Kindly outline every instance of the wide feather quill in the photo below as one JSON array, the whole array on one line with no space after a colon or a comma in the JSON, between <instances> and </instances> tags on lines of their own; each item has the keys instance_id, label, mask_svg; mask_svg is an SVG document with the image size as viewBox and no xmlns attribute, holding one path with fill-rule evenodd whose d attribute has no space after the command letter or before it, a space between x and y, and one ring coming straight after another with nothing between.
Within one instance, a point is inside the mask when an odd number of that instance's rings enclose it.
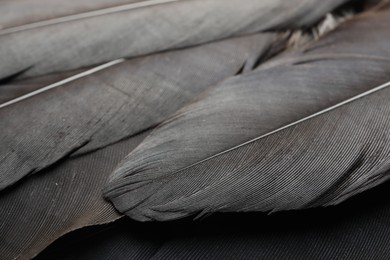
<instances>
[{"instance_id":1,"label":"wide feather quill","mask_svg":"<svg viewBox=\"0 0 390 260\"><path fill-rule=\"evenodd\" d=\"M52 25L49 20L45 25L34 26L28 29L10 28L0 31L0 79L24 71L23 77L40 75L52 72L74 69L81 67L126 57L132 57L160 51L184 47L235 36L273 29L291 29L308 26L322 18L325 14L347 0L330 0L326 1L310 0L292 0L288 1L280 0L231 0L227 3L219 0L189 0L171 2L84 18L65 21L59 23L55 20Z\"/></svg>"},{"instance_id":2,"label":"wide feather quill","mask_svg":"<svg viewBox=\"0 0 390 260\"><path fill-rule=\"evenodd\" d=\"M205 93L202 99L186 107L160 126L129 155L110 178L105 194L114 204L118 210L137 220L169 220L193 214L221 211L273 211L295 209L336 204L355 194L389 179L390 155L390 108L389 104L390 88L384 85L374 93L367 92L390 80L390 35L387 24L390 16L390 10L371 12L346 23L319 41L295 52L289 53L265 63L253 72L232 78Z\"/></svg>"}]
</instances>

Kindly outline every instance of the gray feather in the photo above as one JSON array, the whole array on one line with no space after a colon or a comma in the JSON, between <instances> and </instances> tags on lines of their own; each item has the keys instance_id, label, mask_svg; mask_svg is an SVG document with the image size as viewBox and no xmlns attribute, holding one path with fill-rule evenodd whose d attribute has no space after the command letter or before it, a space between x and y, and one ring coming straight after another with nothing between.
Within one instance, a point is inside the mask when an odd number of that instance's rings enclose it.
<instances>
[{"instance_id":1,"label":"gray feather","mask_svg":"<svg viewBox=\"0 0 390 260\"><path fill-rule=\"evenodd\" d=\"M368 13L345 24L319 41L295 52L289 53L265 63L255 71L229 79L204 94L202 99L184 108L162 124L131 153L111 176L105 194L122 213L139 220L167 220L201 212L206 213L220 211L274 211L335 204L375 184L385 181L388 177L389 163L389 88L383 90L303 122L298 121L390 81L390 35L387 24L390 14L389 10L377 13Z\"/></svg>"},{"instance_id":2,"label":"gray feather","mask_svg":"<svg viewBox=\"0 0 390 260\"><path fill-rule=\"evenodd\" d=\"M232 0L228 3L218 0L189 0L173 2L117 12L64 22L35 27L25 30L14 29L10 28L0 32L0 79L27 69L22 76L35 76L57 71L68 70L125 57L132 57L160 51L179 48L245 34L274 29L290 29L308 26L322 18L325 14L347 0L330 0L326 1L312 0L293 0L288 1L280 0Z\"/></svg>"},{"instance_id":3,"label":"gray feather","mask_svg":"<svg viewBox=\"0 0 390 260\"><path fill-rule=\"evenodd\" d=\"M40 171L75 151L79 154L94 150L145 130L158 124L204 90L222 80L235 74L251 56L260 56L276 44L286 43L286 38L277 34L265 33L240 38L232 39L184 50L174 51L126 61L19 102L0 108L0 115L2 122L2 128L0 132L0 189L7 187L28 174Z\"/></svg>"}]
</instances>

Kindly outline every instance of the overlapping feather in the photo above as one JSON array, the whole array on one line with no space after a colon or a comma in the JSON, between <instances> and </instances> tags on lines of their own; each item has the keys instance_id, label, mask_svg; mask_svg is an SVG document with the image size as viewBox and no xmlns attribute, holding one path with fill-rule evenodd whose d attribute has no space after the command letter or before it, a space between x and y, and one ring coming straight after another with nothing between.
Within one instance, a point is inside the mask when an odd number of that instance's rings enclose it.
<instances>
[{"instance_id":1,"label":"overlapping feather","mask_svg":"<svg viewBox=\"0 0 390 260\"><path fill-rule=\"evenodd\" d=\"M103 199L102 190L108 176L123 157L127 154L150 132L149 128L157 124L209 86L244 69L244 63L279 51L285 46L287 38L283 35L268 33L227 40L179 51L174 51L122 62L114 67L107 68L29 98L23 99L4 107L0 111L4 122L14 122L3 125L10 135L2 136L4 145L0 150L3 156L1 176L5 183L9 184L28 173L25 169L43 169L56 162L56 164L2 192L0 196L0 217L2 221L0 228L0 252L7 258L27 259L35 255L59 237L73 230L86 226L107 223L120 217L111 204ZM29 80L19 83L22 87L32 81L47 83L47 79ZM94 152L92 151L120 140L128 136L132 137ZM102 112L112 109L112 113L102 116ZM67 159L67 155L77 148L79 149ZM72 131L59 135L65 129L72 129ZM94 120L96 129L91 127L91 120ZM111 108L118 106L123 108L117 111ZM30 136L32 128L35 134ZM69 143L60 143L65 139ZM84 147L78 147L88 141ZM7 156L13 156L13 161Z\"/></svg>"},{"instance_id":2,"label":"overlapping feather","mask_svg":"<svg viewBox=\"0 0 390 260\"><path fill-rule=\"evenodd\" d=\"M184 47L217 40L229 37L280 28L289 29L307 26L317 21L325 14L347 0L330 0L326 1L310 0L268 0L264 1L250 0L231 0L227 3L219 0L189 0L187 1L171 1L157 5L152 1L153 5L133 9L129 7L122 10L80 19L70 19L60 23L47 21L44 25L33 26L27 29L11 28L0 31L0 79L24 71L22 77L41 75L57 71L68 70L105 62L125 57L132 57L159 51Z\"/></svg>"},{"instance_id":3,"label":"overlapping feather","mask_svg":"<svg viewBox=\"0 0 390 260\"><path fill-rule=\"evenodd\" d=\"M1 107L0 189L10 186L28 174L43 170L42 174L34 176L0 193L0 251L2 257L26 259L34 256L62 235L79 228L113 221L121 216L102 197L101 189L115 164L147 136L154 127L206 89L237 73L242 75L226 80L197 98L197 102L181 110L155 130L124 162L111 178L105 192L120 211L138 220L167 220L194 214L221 211L273 211L336 204L355 194L389 179L389 89L386 84L372 91L377 86L388 81L390 55L387 48L390 36L386 30L388 12L372 13L348 23L337 31L318 42L298 51L286 53L264 64L266 60L283 50L286 44L286 34L266 33L224 41L194 48L152 55L131 60L118 60L93 69L79 69L80 75L68 72L14 82L12 78L33 76L96 64L115 59L182 47L261 30L295 28L310 25L345 0L320 1L234 1L200 0L176 1L140 1L134 5L118 5L132 0L70 2L57 9L41 0L33 0L46 8L20 16L1 8L0 24L6 30L0 31L0 79L6 79L8 85L0 86L0 98L6 99L52 82L46 89L55 88L30 98L14 100ZM24 0L3 2L12 10L20 10Z\"/></svg>"},{"instance_id":4,"label":"overlapping feather","mask_svg":"<svg viewBox=\"0 0 390 260\"><path fill-rule=\"evenodd\" d=\"M201 212L206 213L221 211L275 211L336 204L361 191L387 180L390 163L390 123L389 89L386 85L375 93L368 92L390 80L390 35L387 25L390 13L386 10L381 12L371 12L344 24L335 31L299 51L289 53L265 63L253 72L227 80L209 91L198 101L186 107L160 126L129 155L110 178L105 194L114 204L118 210L137 220L169 220ZM366 92L359 100L348 100ZM347 100L351 101L340 106L332 107Z\"/></svg>"},{"instance_id":5,"label":"overlapping feather","mask_svg":"<svg viewBox=\"0 0 390 260\"><path fill-rule=\"evenodd\" d=\"M237 72L249 58L269 51L272 46L283 47L286 42L285 37L277 34L265 33L210 44L189 49L169 52L122 62L56 88L0 109L3 126L0 136L1 143L0 152L0 190L14 183L24 176L41 170L77 150L78 154L99 148L152 127L159 123L208 87Z\"/></svg>"}]
</instances>

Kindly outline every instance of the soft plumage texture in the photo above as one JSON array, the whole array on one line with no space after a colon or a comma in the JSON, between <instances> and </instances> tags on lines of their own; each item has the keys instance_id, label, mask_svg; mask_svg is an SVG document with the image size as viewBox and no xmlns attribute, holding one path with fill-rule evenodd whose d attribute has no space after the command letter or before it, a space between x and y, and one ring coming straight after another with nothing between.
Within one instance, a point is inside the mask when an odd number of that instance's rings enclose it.
<instances>
[{"instance_id":1,"label":"soft plumage texture","mask_svg":"<svg viewBox=\"0 0 390 260\"><path fill-rule=\"evenodd\" d=\"M138 145L149 132L147 131L95 152L74 158L70 158L46 170L42 174L31 176L28 180L17 185L11 189L4 191L0 194L0 217L1 221L0 230L0 245L1 259L29 259L37 254L61 236L71 231L82 227L106 223L120 218L119 214L115 211L111 204L104 200L101 191L109 175L120 160L130 151Z\"/></svg>"},{"instance_id":2,"label":"soft plumage texture","mask_svg":"<svg viewBox=\"0 0 390 260\"><path fill-rule=\"evenodd\" d=\"M291 29L308 26L319 20L328 12L347 0L330 0L326 1L310 0L261 0L230 0L228 5L225 1L215 0L188 0L174 2L103 15L15 32L0 32L0 79L19 72L26 70L21 77L35 76L57 71L68 70L125 57L132 57L170 49L174 49L198 44L235 36L273 29Z\"/></svg>"},{"instance_id":3,"label":"soft plumage texture","mask_svg":"<svg viewBox=\"0 0 390 260\"><path fill-rule=\"evenodd\" d=\"M365 192L338 206L324 209L319 208L310 210L292 211L268 215L260 213L217 214L196 222L189 219L167 223L141 223L125 219L94 230L89 229L84 232L78 232L60 240L38 257L39 260L50 259L96 259L129 259L178 260L185 259L190 260L213 259L243 259L254 260L259 259L276 260L299 259L344 259L365 260L370 259L387 260L390 249L389 239L390 229L390 182L369 191Z\"/></svg>"},{"instance_id":4,"label":"soft plumage texture","mask_svg":"<svg viewBox=\"0 0 390 260\"><path fill-rule=\"evenodd\" d=\"M286 37L271 33L264 33L245 37L237 38L186 49L158 54L127 61L22 101L0 109L0 115L3 125L0 137L0 190L14 183L27 174L39 171L75 151L79 154L99 148L157 125L208 87L238 72L246 61L282 47L286 42Z\"/></svg>"},{"instance_id":5,"label":"soft plumage texture","mask_svg":"<svg viewBox=\"0 0 390 260\"><path fill-rule=\"evenodd\" d=\"M185 104L196 101L162 124L134 154L123 162L132 172L123 180L114 178L108 190L109 195L131 192L115 202L121 207L135 207L126 213L138 220L166 220L199 213L207 214L216 211L272 211L334 204L386 180L389 168L389 110L386 106L389 99L388 88L375 93L269 136L183 169L181 164L197 161L242 142L315 112L368 89L387 80L388 68L386 17L371 24L363 21L353 32L356 21L321 41L302 50L284 54L263 65L269 59L285 48L286 36L270 33L236 39L185 50L159 54L126 61L81 79L1 109L2 128L0 135L0 183L3 179L10 185L26 175L42 170L41 174L26 177L22 181L0 193L0 259L30 259L59 237L80 228L114 221L121 216L109 203L103 200L101 189L117 163L149 134L155 126ZM74 21L69 25L43 26L38 29L14 33L1 30L0 43L11 43L6 46L0 44L0 65L0 97L10 89L14 90L7 99L65 78L75 72L46 75L49 71L60 71L119 58L200 43L256 30L293 28L310 25L324 12L345 1L211 1L189 0L184 4L168 4ZM118 224L114 233L103 233L103 242L88 228L82 230L93 236L94 252L88 252L89 242L72 240L79 245L62 252L61 258L99 259L153 257L158 259L209 258L278 258L289 257L298 251L297 258L380 257L387 252L388 217L384 211L365 222L355 215L346 222L330 221L324 213L308 217L320 228L305 232L308 222L300 218L304 212L290 212L277 215L255 214L252 221L244 215L238 219L223 215L202 228L198 223L148 226L128 220L129 226ZM11 14L10 26L94 10L118 4L120 0L109 1L102 0L64 3L56 9L52 7L59 0L30 0L41 4L42 9L26 17L23 12ZM291 222L294 216L302 221L302 226L293 232L279 235L278 231L292 229L285 225L287 219ZM232 222L236 226L251 225L243 234L229 233ZM184 17L170 10L203 11ZM339 221L351 212L344 207L334 218ZM0 2L17 9L22 0L10 1ZM208 11L200 3L213 4L221 9ZM137 162L152 161L150 168L138 167ZM154 29L161 26L167 30L155 35ZM221 230L217 228L222 219L228 222ZM8 19L0 7L0 21ZM366 213L373 211L359 200ZM276 8L256 10L269 4ZM21 82L13 79L34 76ZM223 80L213 91L208 88ZM362 32L367 34L367 41L362 41ZM273 218L277 226L266 221ZM339 223L337 228L325 224ZM143 16L152 25L144 24ZM259 239L268 246L259 246ZM48 254L51 260L59 257ZM241 75L224 81L235 74ZM374 30L385 36L379 37Z\"/></svg>"},{"instance_id":6,"label":"soft plumage texture","mask_svg":"<svg viewBox=\"0 0 390 260\"><path fill-rule=\"evenodd\" d=\"M164 220L173 219L201 212L206 213L218 211L275 211L336 204L354 194L386 180L390 176L385 172L389 170L389 89L383 90L291 127L231 150L230 149L245 142L263 135L385 83L390 79L390 35L387 24L390 12L386 10L382 12L372 12L348 22L335 31L303 49L271 60L252 72L226 80L216 87L206 92L200 100L183 109L161 125L128 156L110 178L105 194L115 205L118 210L137 220Z\"/></svg>"},{"instance_id":7,"label":"soft plumage texture","mask_svg":"<svg viewBox=\"0 0 390 260\"><path fill-rule=\"evenodd\" d=\"M140 2L143 0L91 0L75 1L53 0L2 0L0 4L0 29L8 28L18 26L50 19L93 11L136 2Z\"/></svg>"}]
</instances>

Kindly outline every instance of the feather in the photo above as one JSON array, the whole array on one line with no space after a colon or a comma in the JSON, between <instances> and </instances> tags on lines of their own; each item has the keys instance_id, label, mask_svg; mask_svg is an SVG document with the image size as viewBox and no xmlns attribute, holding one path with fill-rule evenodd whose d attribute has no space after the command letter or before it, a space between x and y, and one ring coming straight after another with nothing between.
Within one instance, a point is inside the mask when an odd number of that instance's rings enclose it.
<instances>
[{"instance_id":1,"label":"feather","mask_svg":"<svg viewBox=\"0 0 390 260\"><path fill-rule=\"evenodd\" d=\"M253 0L231 0L228 5L224 1L216 0L190 0L188 1L176 1L127 10L120 9L116 12L95 15L85 18L65 19L64 23L57 20L42 22L37 25L11 28L0 31L0 79L24 71L20 77L28 77L46 74L52 72L74 69L126 57L132 57L170 49L175 49L235 36L274 29L291 29L310 25L322 18L325 14L348 0L296 0L292 1L274 0L261 1Z\"/></svg>"},{"instance_id":2,"label":"feather","mask_svg":"<svg viewBox=\"0 0 390 260\"><path fill-rule=\"evenodd\" d=\"M89 14L94 11L101 11L99 12L110 10L119 6L124 7L121 5L127 5L137 2L149 2L151 1L133 0L91 0L75 1L53 0L1 0L0 19L0 29L3 29L22 26L32 24L50 19L58 19L67 16L73 16L86 13Z\"/></svg>"},{"instance_id":3,"label":"feather","mask_svg":"<svg viewBox=\"0 0 390 260\"><path fill-rule=\"evenodd\" d=\"M7 187L28 174L38 172L77 150L77 154L92 151L155 126L208 87L236 73L250 57L264 56L263 53L269 53L271 49L278 50L286 44L286 37L278 34L265 33L227 40L187 49L158 54L127 61L116 62L96 68L62 81L66 85L56 84L45 87L51 91L38 90L38 95L28 94L29 99L19 98L17 103L11 101L0 108L0 114L3 126L0 133L0 189Z\"/></svg>"},{"instance_id":4,"label":"feather","mask_svg":"<svg viewBox=\"0 0 390 260\"><path fill-rule=\"evenodd\" d=\"M1 221L0 230L0 250L2 259L30 259L40 252L58 238L71 231L87 226L102 224L116 220L121 217L109 203L103 199L101 191L108 177L118 162L148 134L147 131L95 152L73 158L69 158L37 175L31 177L28 181L20 183L11 189L2 192L0 198L0 217Z\"/></svg>"},{"instance_id":5,"label":"feather","mask_svg":"<svg viewBox=\"0 0 390 260\"><path fill-rule=\"evenodd\" d=\"M105 196L111 200L119 211L137 220L169 220L198 213L203 214L214 212L260 211L271 212L337 204L355 194L387 180L390 163L390 107L388 103L390 96L389 82L390 68L390 35L387 24L390 14L389 9L381 12L372 12L347 22L315 43L295 52L284 54L265 63L252 72L226 80L203 95L202 99L184 108L162 124L129 155L113 174L105 191Z\"/></svg>"}]
</instances>

